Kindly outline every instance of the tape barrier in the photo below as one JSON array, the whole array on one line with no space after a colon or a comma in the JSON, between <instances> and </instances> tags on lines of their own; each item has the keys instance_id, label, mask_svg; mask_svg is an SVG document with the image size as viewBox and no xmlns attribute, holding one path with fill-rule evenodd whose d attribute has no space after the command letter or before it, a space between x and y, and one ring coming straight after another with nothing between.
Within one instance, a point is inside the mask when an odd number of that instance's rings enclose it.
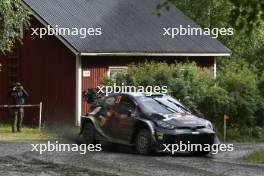
<instances>
[{"instance_id":1,"label":"tape barrier","mask_svg":"<svg viewBox=\"0 0 264 176\"><path fill-rule=\"evenodd\" d=\"M27 107L39 107L39 130L41 130L42 116L42 105L43 105L41 101L40 104L34 105L0 105L0 108L12 108Z\"/></svg>"},{"instance_id":2,"label":"tape barrier","mask_svg":"<svg viewBox=\"0 0 264 176\"><path fill-rule=\"evenodd\" d=\"M39 104L37 105L0 105L0 108L9 108L22 107L38 107L41 105Z\"/></svg>"}]
</instances>

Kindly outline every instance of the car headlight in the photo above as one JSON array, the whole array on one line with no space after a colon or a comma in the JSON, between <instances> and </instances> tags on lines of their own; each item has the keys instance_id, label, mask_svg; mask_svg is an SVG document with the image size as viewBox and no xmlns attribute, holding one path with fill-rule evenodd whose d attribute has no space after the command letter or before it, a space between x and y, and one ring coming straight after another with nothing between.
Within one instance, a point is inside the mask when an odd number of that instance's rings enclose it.
<instances>
[{"instance_id":1,"label":"car headlight","mask_svg":"<svg viewBox=\"0 0 264 176\"><path fill-rule=\"evenodd\" d=\"M158 121L156 122L159 127L172 130L173 128L174 130L175 126L170 124L163 121Z\"/></svg>"},{"instance_id":2,"label":"car headlight","mask_svg":"<svg viewBox=\"0 0 264 176\"><path fill-rule=\"evenodd\" d=\"M206 121L206 126L205 124L206 128L209 128L213 130L213 126L211 122L210 121Z\"/></svg>"}]
</instances>

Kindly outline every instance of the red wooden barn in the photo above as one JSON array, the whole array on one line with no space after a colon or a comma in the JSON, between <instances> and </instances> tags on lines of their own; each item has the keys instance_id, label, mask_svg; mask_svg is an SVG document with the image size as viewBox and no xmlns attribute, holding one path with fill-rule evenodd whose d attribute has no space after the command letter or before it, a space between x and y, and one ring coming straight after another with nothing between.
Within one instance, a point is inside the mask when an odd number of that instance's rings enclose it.
<instances>
[{"instance_id":1,"label":"red wooden barn","mask_svg":"<svg viewBox=\"0 0 264 176\"><path fill-rule=\"evenodd\" d=\"M105 1L71 0L23 0L23 4L31 11L31 25L29 29L24 29L22 45L17 45L13 53L6 56L0 56L0 63L2 64L0 76L0 104L7 104L10 102L7 95L14 82L20 81L31 95L26 102L31 105L43 101L43 121L50 122L60 121L78 125L80 122L80 116L85 110L85 105L82 101L81 93L83 89L96 87L99 83L101 78L124 69L126 65L132 62L139 62L147 59L171 62L176 60L180 61L193 60L202 66L212 67L216 72L216 56L229 56L231 51L215 39L209 36L188 35L171 37L163 35L165 28L179 27L179 25L194 27L200 27L177 9L173 8L169 12L165 12L159 17L155 14L156 6L159 2L158 0L109 0ZM33 31L37 28L48 28L46 27L76 29L87 28L100 29L102 35L89 35L86 37L75 35L46 35L42 37L35 35ZM37 123L37 115L32 117L28 114L37 114L37 110L26 110L26 120ZM0 118L1 121L8 116L7 110L0 109Z\"/></svg>"}]
</instances>

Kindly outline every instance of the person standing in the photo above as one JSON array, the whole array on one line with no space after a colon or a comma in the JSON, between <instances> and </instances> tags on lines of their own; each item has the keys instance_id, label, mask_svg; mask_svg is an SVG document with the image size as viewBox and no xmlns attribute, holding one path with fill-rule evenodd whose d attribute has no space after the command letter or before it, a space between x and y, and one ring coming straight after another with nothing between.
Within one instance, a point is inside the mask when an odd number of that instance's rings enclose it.
<instances>
[{"instance_id":1,"label":"person standing","mask_svg":"<svg viewBox=\"0 0 264 176\"><path fill-rule=\"evenodd\" d=\"M24 115L24 108L19 105L25 105L25 99L29 96L26 90L25 90L21 84L22 83L17 82L13 88L10 92L9 95L12 100L12 104L16 106L11 108L12 122L12 131L13 133L17 131L17 132L21 132L22 131L22 127Z\"/></svg>"}]
</instances>

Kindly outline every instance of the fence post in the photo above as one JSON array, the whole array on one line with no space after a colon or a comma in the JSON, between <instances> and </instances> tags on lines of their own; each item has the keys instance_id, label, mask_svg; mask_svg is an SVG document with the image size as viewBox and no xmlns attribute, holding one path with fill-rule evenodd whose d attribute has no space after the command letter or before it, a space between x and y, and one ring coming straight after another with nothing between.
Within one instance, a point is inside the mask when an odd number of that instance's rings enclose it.
<instances>
[{"instance_id":1,"label":"fence post","mask_svg":"<svg viewBox=\"0 0 264 176\"><path fill-rule=\"evenodd\" d=\"M42 114L42 102L40 102L39 107L39 129L41 132L41 128Z\"/></svg>"}]
</instances>

